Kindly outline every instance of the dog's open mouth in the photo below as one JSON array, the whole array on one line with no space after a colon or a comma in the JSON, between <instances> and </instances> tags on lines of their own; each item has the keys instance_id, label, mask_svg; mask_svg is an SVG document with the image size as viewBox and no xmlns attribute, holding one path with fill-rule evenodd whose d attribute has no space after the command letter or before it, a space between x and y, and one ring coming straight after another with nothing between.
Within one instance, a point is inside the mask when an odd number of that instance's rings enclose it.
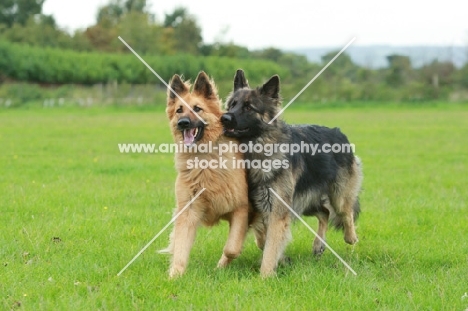
<instances>
[{"instance_id":1,"label":"dog's open mouth","mask_svg":"<svg viewBox=\"0 0 468 311\"><path fill-rule=\"evenodd\" d=\"M183 135L184 144L187 146L190 146L196 142L200 140L203 135L203 132L204 128L202 127L197 127L195 128L185 129L182 131Z\"/></svg>"},{"instance_id":2,"label":"dog's open mouth","mask_svg":"<svg viewBox=\"0 0 468 311\"><path fill-rule=\"evenodd\" d=\"M232 135L236 135L248 132L249 130L249 128L241 129L225 128L224 129L224 133L228 135L230 134Z\"/></svg>"}]
</instances>

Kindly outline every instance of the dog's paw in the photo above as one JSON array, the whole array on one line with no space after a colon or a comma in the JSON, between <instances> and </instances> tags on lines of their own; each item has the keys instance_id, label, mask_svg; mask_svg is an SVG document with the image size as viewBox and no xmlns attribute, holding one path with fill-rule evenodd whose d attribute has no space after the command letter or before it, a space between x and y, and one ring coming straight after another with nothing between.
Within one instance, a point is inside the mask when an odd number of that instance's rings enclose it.
<instances>
[{"instance_id":1,"label":"dog's paw","mask_svg":"<svg viewBox=\"0 0 468 311\"><path fill-rule=\"evenodd\" d=\"M260 276L264 279L274 277L276 276L276 271L271 269L263 269L261 268L260 272Z\"/></svg>"},{"instance_id":2,"label":"dog's paw","mask_svg":"<svg viewBox=\"0 0 468 311\"><path fill-rule=\"evenodd\" d=\"M171 267L169 271L169 278L171 279L175 279L183 275L185 271L185 269L181 267Z\"/></svg>"},{"instance_id":3,"label":"dog's paw","mask_svg":"<svg viewBox=\"0 0 468 311\"><path fill-rule=\"evenodd\" d=\"M231 261L233 260L229 258L223 254L219 261L217 265L217 268L223 268L227 266Z\"/></svg>"},{"instance_id":4,"label":"dog's paw","mask_svg":"<svg viewBox=\"0 0 468 311\"><path fill-rule=\"evenodd\" d=\"M315 246L314 244L313 250L313 254L318 257L320 257L323 253L325 250L325 246L322 244Z\"/></svg>"},{"instance_id":5,"label":"dog's paw","mask_svg":"<svg viewBox=\"0 0 468 311\"><path fill-rule=\"evenodd\" d=\"M260 274L263 279L266 279L275 277L277 275L275 271L271 271L267 272L261 272Z\"/></svg>"},{"instance_id":6,"label":"dog's paw","mask_svg":"<svg viewBox=\"0 0 468 311\"><path fill-rule=\"evenodd\" d=\"M325 250L325 242L321 241L324 240L324 237L321 238L317 237L314 239L313 246L313 254L318 257L320 257L323 253Z\"/></svg>"},{"instance_id":7,"label":"dog's paw","mask_svg":"<svg viewBox=\"0 0 468 311\"><path fill-rule=\"evenodd\" d=\"M344 239L347 244L353 245L357 243L359 241L356 235L351 235L347 236L345 235Z\"/></svg>"}]
</instances>

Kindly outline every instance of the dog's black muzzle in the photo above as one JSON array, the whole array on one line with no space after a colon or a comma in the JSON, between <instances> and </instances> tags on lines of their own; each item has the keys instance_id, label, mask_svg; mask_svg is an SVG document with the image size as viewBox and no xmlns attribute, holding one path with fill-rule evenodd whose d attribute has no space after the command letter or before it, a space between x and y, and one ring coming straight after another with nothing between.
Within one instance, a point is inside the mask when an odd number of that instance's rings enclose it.
<instances>
[{"instance_id":1,"label":"dog's black muzzle","mask_svg":"<svg viewBox=\"0 0 468 311\"><path fill-rule=\"evenodd\" d=\"M178 129L181 130L187 129L191 127L191 121L188 117L184 117L180 119L179 119L177 123Z\"/></svg>"},{"instance_id":2,"label":"dog's black muzzle","mask_svg":"<svg viewBox=\"0 0 468 311\"><path fill-rule=\"evenodd\" d=\"M237 123L234 115L230 113L226 113L221 116L221 122L225 128L235 128L237 125Z\"/></svg>"}]
</instances>

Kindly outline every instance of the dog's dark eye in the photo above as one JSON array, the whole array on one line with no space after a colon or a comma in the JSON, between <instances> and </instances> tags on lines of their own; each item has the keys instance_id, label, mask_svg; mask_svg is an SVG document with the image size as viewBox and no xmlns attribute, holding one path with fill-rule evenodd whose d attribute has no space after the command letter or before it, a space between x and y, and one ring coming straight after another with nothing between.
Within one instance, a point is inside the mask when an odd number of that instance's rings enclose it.
<instances>
[{"instance_id":1,"label":"dog's dark eye","mask_svg":"<svg viewBox=\"0 0 468 311\"><path fill-rule=\"evenodd\" d=\"M192 109L196 112L199 112L203 110L199 107L197 106L196 106Z\"/></svg>"},{"instance_id":2,"label":"dog's dark eye","mask_svg":"<svg viewBox=\"0 0 468 311\"><path fill-rule=\"evenodd\" d=\"M251 111L251 107L252 108L249 103L250 102L245 102L244 105L244 109L247 111Z\"/></svg>"},{"instance_id":3,"label":"dog's dark eye","mask_svg":"<svg viewBox=\"0 0 468 311\"><path fill-rule=\"evenodd\" d=\"M231 103L230 108L234 108L236 106L237 102L235 101Z\"/></svg>"},{"instance_id":4,"label":"dog's dark eye","mask_svg":"<svg viewBox=\"0 0 468 311\"><path fill-rule=\"evenodd\" d=\"M176 111L176 113L182 113L183 111L182 107L179 107Z\"/></svg>"}]
</instances>

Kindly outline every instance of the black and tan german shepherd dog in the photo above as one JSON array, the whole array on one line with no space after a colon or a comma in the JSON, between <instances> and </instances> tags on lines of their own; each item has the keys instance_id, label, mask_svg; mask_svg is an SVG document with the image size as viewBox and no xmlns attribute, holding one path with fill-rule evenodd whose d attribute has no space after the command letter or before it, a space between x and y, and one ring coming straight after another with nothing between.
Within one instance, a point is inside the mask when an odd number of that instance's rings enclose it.
<instances>
[{"instance_id":1,"label":"black and tan german shepherd dog","mask_svg":"<svg viewBox=\"0 0 468 311\"><path fill-rule=\"evenodd\" d=\"M269 189L273 189L298 215L315 216L319 219L318 235L324 240L329 221L337 228L343 229L345 242L352 245L358 241L355 229L355 222L360 211L359 196L363 176L360 161L347 146L351 146L346 136L337 128L330 128L314 125L289 125L277 118L269 125L281 109L280 82L278 75L273 76L261 86L254 89L250 88L242 70L237 70L234 80L234 89L228 98L226 104L227 111L221 118L225 135L239 139L243 144L281 144L315 145L317 152L311 155L310 149L306 152L287 153L277 152L268 157L263 152L248 152L244 155L246 160L279 160L281 164L285 160L290 164L286 168L277 166L269 171L259 168L249 167L248 174L249 198L255 210L263 215L263 228L258 223L253 227L258 246L264 251L260 272L265 277L273 275L291 236L290 227L293 215L285 205ZM313 243L313 252L319 256L326 246L316 237ZM339 152L328 152L332 146L339 146L332 150L347 149Z\"/></svg>"}]
</instances>

